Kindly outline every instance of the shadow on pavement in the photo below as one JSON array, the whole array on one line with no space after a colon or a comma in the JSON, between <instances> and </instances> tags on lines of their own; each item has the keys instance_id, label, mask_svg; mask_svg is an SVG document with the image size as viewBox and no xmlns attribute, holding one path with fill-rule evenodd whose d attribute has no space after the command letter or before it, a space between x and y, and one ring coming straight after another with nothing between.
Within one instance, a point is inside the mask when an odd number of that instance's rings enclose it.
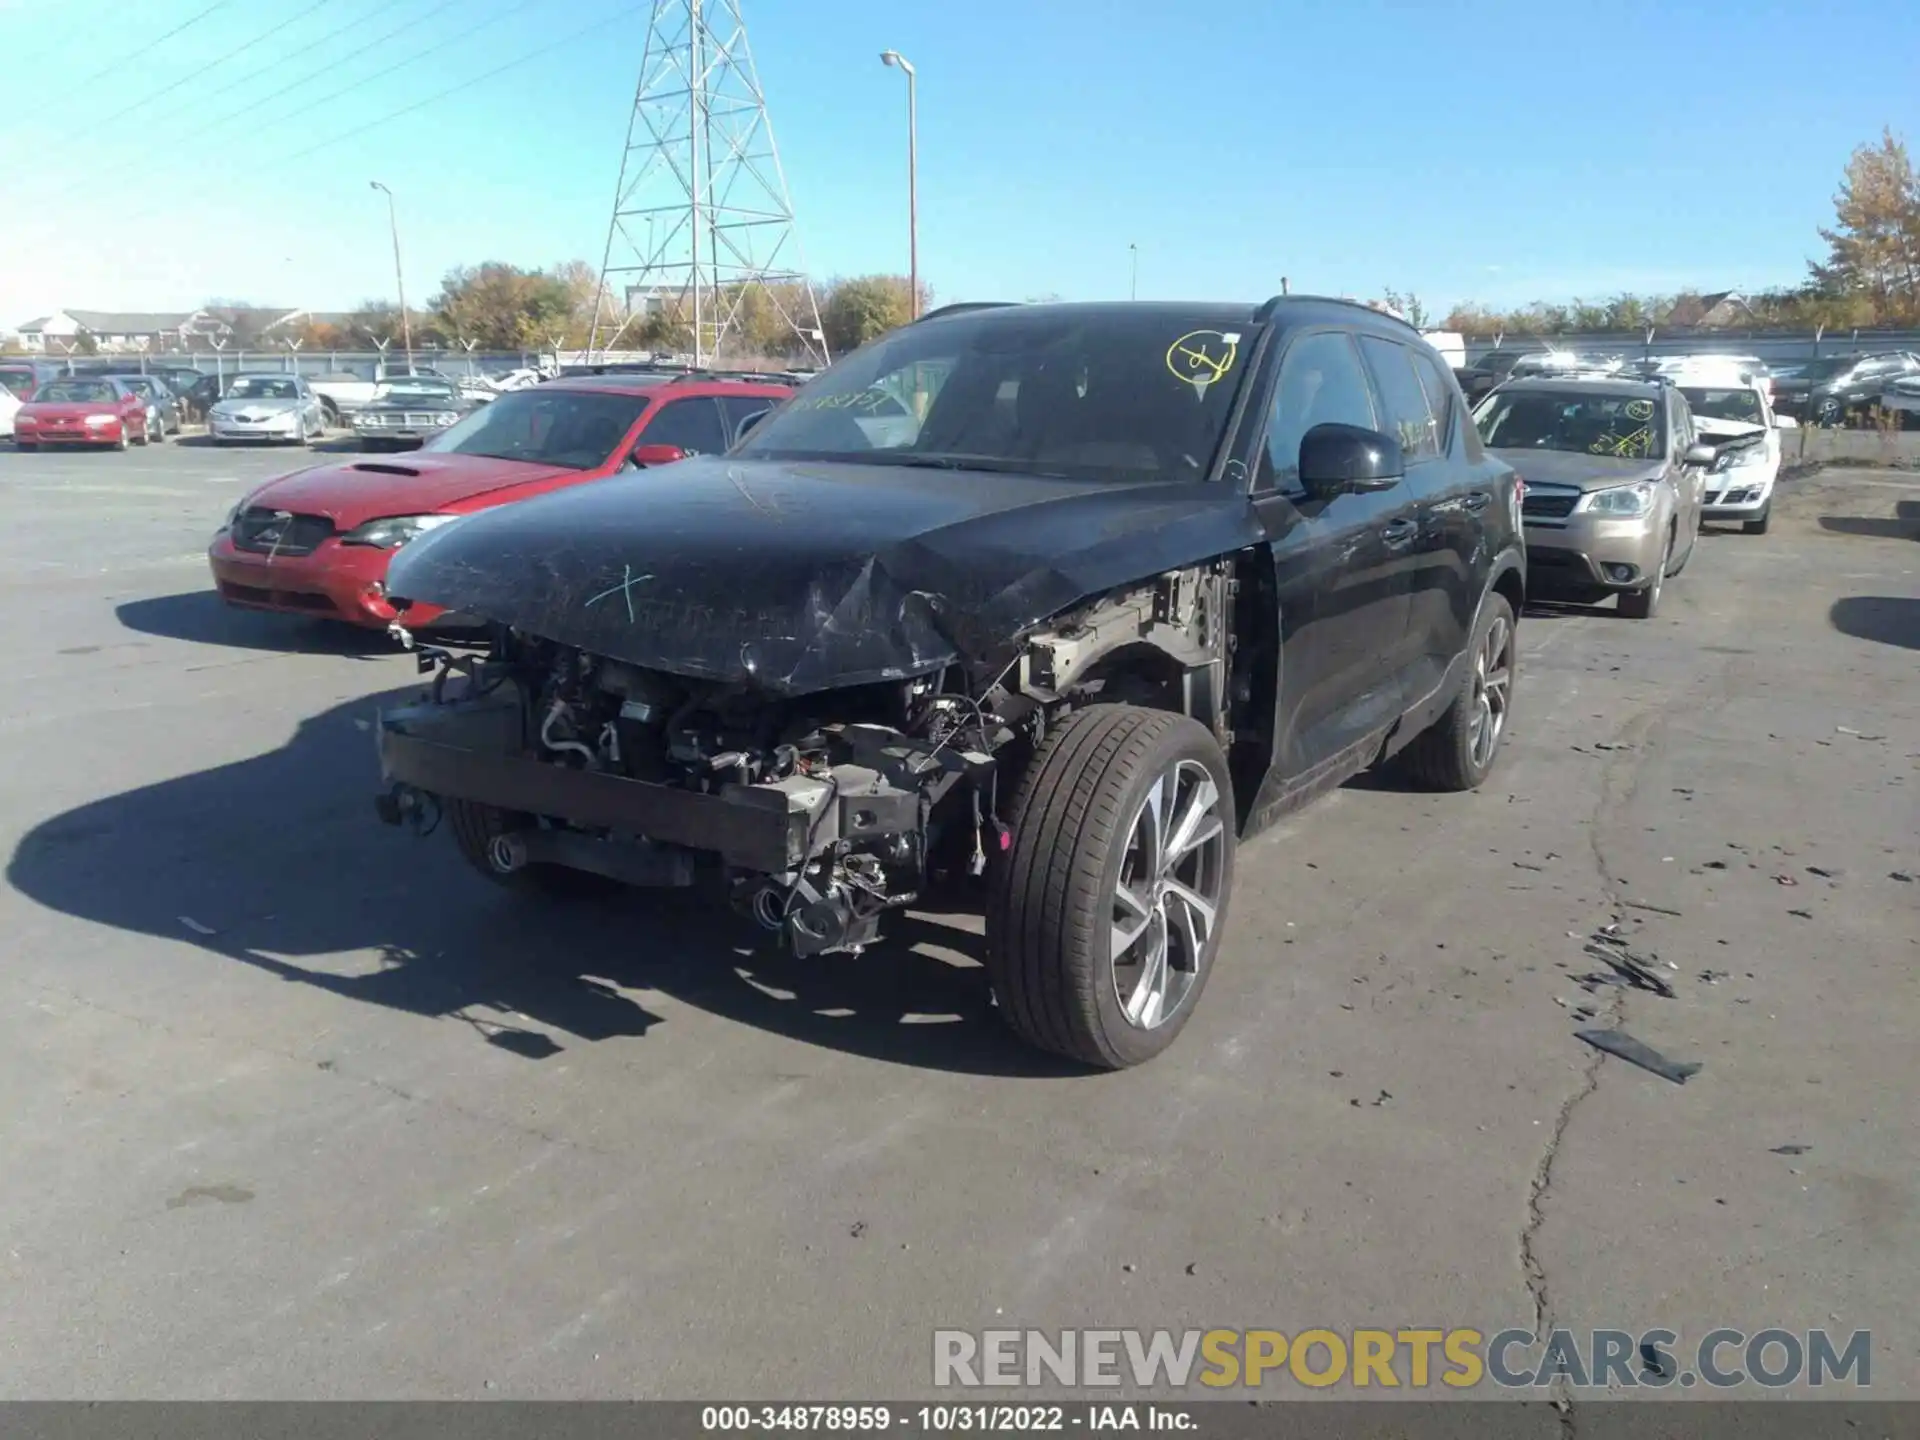
<instances>
[{"instance_id":1,"label":"shadow on pavement","mask_svg":"<svg viewBox=\"0 0 1920 1440\"><path fill-rule=\"evenodd\" d=\"M1883 596L1855 596L1840 599L1830 608L1829 619L1835 629L1848 636L1914 650L1920 650L1920 599Z\"/></svg>"},{"instance_id":2,"label":"shadow on pavement","mask_svg":"<svg viewBox=\"0 0 1920 1440\"><path fill-rule=\"evenodd\" d=\"M400 645L384 632L331 621L241 609L227 605L210 589L126 602L116 607L116 617L124 627L141 633L202 644L278 652L334 655L352 658L378 658L400 653Z\"/></svg>"},{"instance_id":3,"label":"shadow on pavement","mask_svg":"<svg viewBox=\"0 0 1920 1440\"><path fill-rule=\"evenodd\" d=\"M1824 516L1819 518L1820 527L1827 532L1874 538L1920 539L1920 501L1903 501L1897 503L1894 517Z\"/></svg>"},{"instance_id":4,"label":"shadow on pavement","mask_svg":"<svg viewBox=\"0 0 1920 1440\"><path fill-rule=\"evenodd\" d=\"M211 436L203 434L177 436L171 443L181 447L214 450L269 450L282 452L291 457L305 453L322 454L359 453L359 442L351 435L335 435L308 445L268 440L233 440L217 443Z\"/></svg>"},{"instance_id":5,"label":"shadow on pavement","mask_svg":"<svg viewBox=\"0 0 1920 1440\"><path fill-rule=\"evenodd\" d=\"M722 1017L800 1041L902 1065L988 1075L1072 1075L1083 1070L1018 1043L993 1014L975 936L923 914L890 916L886 940L863 955L795 960L752 922L677 899L626 891L599 901L546 901L503 890L467 868L444 832L423 839L378 824L371 801L378 785L370 730L375 710L412 692L393 691L340 706L303 723L287 745L259 756L97 800L44 821L20 840L5 873L16 891L53 910L126 931L191 943L250 968L370 1005L466 1023L488 1044L535 1060L579 1042L642 1036L661 1019L629 992L655 991Z\"/></svg>"}]
</instances>

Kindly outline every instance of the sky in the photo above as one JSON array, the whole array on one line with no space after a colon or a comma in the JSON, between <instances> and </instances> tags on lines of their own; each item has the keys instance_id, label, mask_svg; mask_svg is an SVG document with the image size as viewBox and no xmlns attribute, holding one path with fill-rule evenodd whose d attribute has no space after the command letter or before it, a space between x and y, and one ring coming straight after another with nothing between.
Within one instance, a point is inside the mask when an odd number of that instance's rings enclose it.
<instances>
[{"instance_id":1,"label":"sky","mask_svg":"<svg viewBox=\"0 0 1920 1440\"><path fill-rule=\"evenodd\" d=\"M1849 151L1882 131L1920 131L1920 6L1834 0L1813 25L1804 6L1760 0L1653 3L1226 0L970 0L964 5L868 0L740 0L798 222L799 253L816 276L907 270L906 82L878 53L898 49L917 66L920 270L938 300L1067 298L1264 299L1287 277L1294 293L1414 293L1437 315L1459 300L1506 306L1635 292L1766 288L1802 279ZM395 193L408 299L421 305L456 264L601 262L651 4L617 0L0 0L0 53L9 81L0 116L0 330L56 308L182 310L219 298L331 311L394 295L394 270L382 181Z\"/></svg>"}]
</instances>

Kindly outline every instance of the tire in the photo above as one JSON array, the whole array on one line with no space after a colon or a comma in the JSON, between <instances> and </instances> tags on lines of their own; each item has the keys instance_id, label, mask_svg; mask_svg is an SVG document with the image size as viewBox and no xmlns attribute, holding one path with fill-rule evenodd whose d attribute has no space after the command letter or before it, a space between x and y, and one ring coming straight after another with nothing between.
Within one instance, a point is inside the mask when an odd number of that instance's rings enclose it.
<instances>
[{"instance_id":1,"label":"tire","mask_svg":"<svg viewBox=\"0 0 1920 1440\"><path fill-rule=\"evenodd\" d=\"M130 449L132 442L124 421L120 433L113 446L116 450L124 452ZM143 431L142 444L146 444Z\"/></svg>"},{"instance_id":2,"label":"tire","mask_svg":"<svg viewBox=\"0 0 1920 1440\"><path fill-rule=\"evenodd\" d=\"M150 429L148 436L148 443L157 444L162 444L166 442L167 436L166 424L163 418L157 430Z\"/></svg>"},{"instance_id":3,"label":"tire","mask_svg":"<svg viewBox=\"0 0 1920 1440\"><path fill-rule=\"evenodd\" d=\"M1013 806L1011 849L995 860L987 906L987 969L1001 1012L1015 1033L1037 1047L1101 1069L1120 1069L1143 1063L1169 1047L1190 1018L1211 974L1227 919L1236 842L1233 791L1225 759L1213 735L1190 717L1126 705L1096 705L1074 714L1042 742L1025 771ZM1151 851L1185 820L1201 834L1162 868ZM1112 950L1115 932L1133 919L1138 922L1121 959Z\"/></svg>"},{"instance_id":4,"label":"tire","mask_svg":"<svg viewBox=\"0 0 1920 1440\"><path fill-rule=\"evenodd\" d=\"M1632 619L1650 619L1657 615L1673 551L1673 538L1670 534L1660 565L1652 582L1642 589L1620 593L1618 600L1619 614Z\"/></svg>"},{"instance_id":5,"label":"tire","mask_svg":"<svg viewBox=\"0 0 1920 1440\"><path fill-rule=\"evenodd\" d=\"M489 855L492 842L501 835L533 826L533 818L464 800L444 801L444 818L464 859L489 880L510 890L555 898L586 898L607 894L622 888L618 882L607 877L562 866L532 863L512 872L502 872L494 866Z\"/></svg>"},{"instance_id":6,"label":"tire","mask_svg":"<svg viewBox=\"0 0 1920 1440\"><path fill-rule=\"evenodd\" d=\"M1512 606L1503 595L1489 593L1468 649L1469 665L1459 691L1446 711L1394 758L1403 774L1429 789L1448 793L1476 789L1491 773L1509 722L1517 674L1517 628Z\"/></svg>"},{"instance_id":7,"label":"tire","mask_svg":"<svg viewBox=\"0 0 1920 1440\"><path fill-rule=\"evenodd\" d=\"M1763 535L1769 532L1771 513L1771 504L1770 500L1758 516L1742 523L1742 533L1749 535Z\"/></svg>"}]
</instances>

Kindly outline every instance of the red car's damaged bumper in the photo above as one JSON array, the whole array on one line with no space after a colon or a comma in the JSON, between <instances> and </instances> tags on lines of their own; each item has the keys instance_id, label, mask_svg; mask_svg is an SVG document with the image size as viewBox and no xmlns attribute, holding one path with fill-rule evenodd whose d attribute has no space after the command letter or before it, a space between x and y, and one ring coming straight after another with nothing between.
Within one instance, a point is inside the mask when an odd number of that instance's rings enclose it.
<instances>
[{"instance_id":1,"label":"red car's damaged bumper","mask_svg":"<svg viewBox=\"0 0 1920 1440\"><path fill-rule=\"evenodd\" d=\"M269 554L236 547L229 532L221 532L210 547L208 558L217 590L224 602L238 607L339 620L369 628L386 629L398 613L386 596L384 584L392 551L326 539L304 555ZM431 624L445 613L432 605L409 607L406 622L411 629Z\"/></svg>"}]
</instances>

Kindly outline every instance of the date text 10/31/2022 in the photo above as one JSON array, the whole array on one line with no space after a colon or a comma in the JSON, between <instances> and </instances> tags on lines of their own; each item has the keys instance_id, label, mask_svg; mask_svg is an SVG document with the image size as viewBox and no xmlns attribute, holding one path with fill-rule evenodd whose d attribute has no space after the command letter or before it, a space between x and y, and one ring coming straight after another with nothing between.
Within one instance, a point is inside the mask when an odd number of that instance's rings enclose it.
<instances>
[{"instance_id":1,"label":"date text 10/31/2022","mask_svg":"<svg viewBox=\"0 0 1920 1440\"><path fill-rule=\"evenodd\" d=\"M1104 1403L1100 1404L943 1404L914 1406L807 1404L708 1406L701 1411L701 1431L709 1433L739 1433L786 1430L931 1434L986 1432L1108 1432L1135 1431L1194 1432L1200 1427L1191 1407L1165 1404Z\"/></svg>"}]
</instances>

